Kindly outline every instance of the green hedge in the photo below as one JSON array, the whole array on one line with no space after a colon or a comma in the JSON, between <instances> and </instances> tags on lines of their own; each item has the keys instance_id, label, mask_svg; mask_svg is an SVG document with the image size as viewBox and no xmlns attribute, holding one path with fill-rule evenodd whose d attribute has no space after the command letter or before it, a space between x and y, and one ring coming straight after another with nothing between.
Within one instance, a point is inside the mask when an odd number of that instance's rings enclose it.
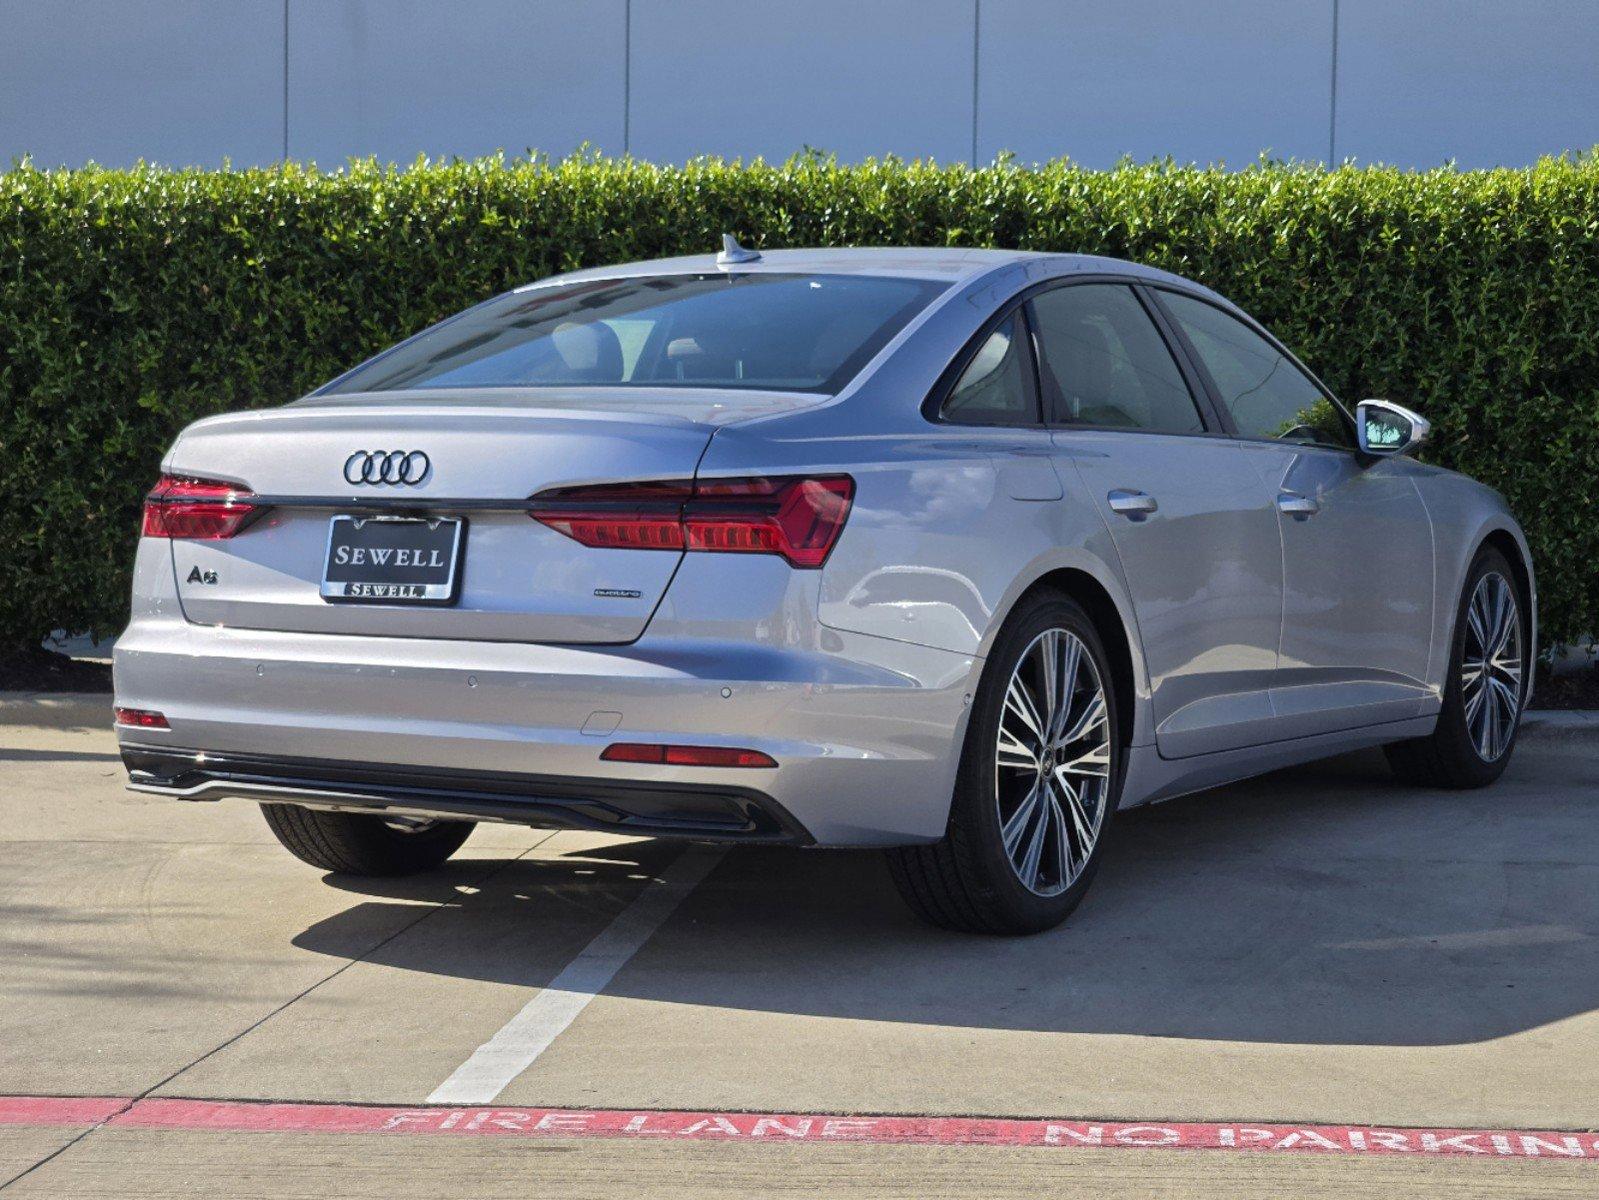
<instances>
[{"instance_id":1,"label":"green hedge","mask_svg":"<svg viewBox=\"0 0 1599 1200\"><path fill-rule=\"evenodd\" d=\"M1060 162L1029 170L1004 163L982 169L885 162L852 167L806 158L782 166L697 163L680 169L627 161L479 162L323 173L302 167L224 172L95 169L44 173L23 164L0 178L0 645L29 643L55 627L114 634L123 622L138 503L174 433L203 414L284 403L397 338L504 288L563 269L713 249L724 229L767 247L827 244L957 244L1097 252L1159 265L1213 285L1273 327L1344 396L1384 395L1419 408L1435 422L1434 460L1466 471L1503 490L1526 525L1537 558L1546 635L1564 640L1599 628L1599 522L1592 506L1599 467L1599 157L1487 172L1314 169L1263 163L1238 173L1147 164L1094 173Z\"/></svg>"}]
</instances>

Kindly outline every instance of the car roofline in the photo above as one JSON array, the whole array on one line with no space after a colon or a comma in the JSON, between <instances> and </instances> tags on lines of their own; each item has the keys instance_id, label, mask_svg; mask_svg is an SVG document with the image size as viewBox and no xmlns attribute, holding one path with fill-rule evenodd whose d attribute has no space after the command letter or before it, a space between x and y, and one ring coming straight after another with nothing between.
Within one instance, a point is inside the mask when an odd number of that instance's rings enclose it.
<instances>
[{"instance_id":1,"label":"car roofline","mask_svg":"<svg viewBox=\"0 0 1599 1200\"><path fill-rule=\"evenodd\" d=\"M763 274L813 273L914 278L953 285L968 284L1020 264L1037 265L1039 279L1083 273L1121 275L1196 291L1223 300L1204 285L1166 271L1131 261L1086 254L976 248L849 247L766 250L757 261L719 265L715 255L705 254L600 266L549 276L511 289L516 293L576 283L666 275Z\"/></svg>"},{"instance_id":2,"label":"car roofline","mask_svg":"<svg viewBox=\"0 0 1599 1200\"><path fill-rule=\"evenodd\" d=\"M516 292L565 283L679 274L779 274L802 273L894 276L950 283L964 282L1007 264L1039 256L1033 252L962 248L863 247L817 248L765 250L759 259L738 263L719 263L712 253L598 266L550 276L514 288Z\"/></svg>"}]
</instances>

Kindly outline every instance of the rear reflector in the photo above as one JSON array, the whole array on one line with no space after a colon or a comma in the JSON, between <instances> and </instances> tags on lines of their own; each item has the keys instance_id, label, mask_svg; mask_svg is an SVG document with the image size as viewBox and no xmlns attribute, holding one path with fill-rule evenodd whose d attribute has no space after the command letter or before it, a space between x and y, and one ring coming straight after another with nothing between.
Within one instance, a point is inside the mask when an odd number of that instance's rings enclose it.
<instances>
[{"instance_id":1,"label":"rear reflector","mask_svg":"<svg viewBox=\"0 0 1599 1200\"><path fill-rule=\"evenodd\" d=\"M633 484L613 484L557 489L534 496L528 514L543 524L589 547L770 554L780 556L797 568L815 569L823 565L845 524L853 498L854 482L849 476L719 479Z\"/></svg>"},{"instance_id":2,"label":"rear reflector","mask_svg":"<svg viewBox=\"0 0 1599 1200\"><path fill-rule=\"evenodd\" d=\"M210 540L230 538L248 524L261 510L251 502L253 493L235 484L184 476L162 475L144 502L142 532L144 537Z\"/></svg>"},{"instance_id":3,"label":"rear reflector","mask_svg":"<svg viewBox=\"0 0 1599 1200\"><path fill-rule=\"evenodd\" d=\"M169 723L163 714L157 711L118 707L114 709L116 725L155 729L169 729Z\"/></svg>"},{"instance_id":4,"label":"rear reflector","mask_svg":"<svg viewBox=\"0 0 1599 1200\"><path fill-rule=\"evenodd\" d=\"M646 743L616 743L607 747L600 757L605 761L682 766L750 768L770 768L778 765L768 754L756 750L721 747Z\"/></svg>"}]
</instances>

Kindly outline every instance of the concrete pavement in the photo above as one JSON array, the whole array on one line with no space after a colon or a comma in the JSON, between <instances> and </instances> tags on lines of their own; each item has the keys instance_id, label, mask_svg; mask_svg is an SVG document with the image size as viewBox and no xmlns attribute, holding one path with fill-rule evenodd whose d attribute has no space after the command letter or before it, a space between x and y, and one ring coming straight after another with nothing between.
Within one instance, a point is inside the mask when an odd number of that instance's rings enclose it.
<instances>
[{"instance_id":1,"label":"concrete pavement","mask_svg":"<svg viewBox=\"0 0 1599 1200\"><path fill-rule=\"evenodd\" d=\"M495 1103L534 1106L1300 1122L1574 1130L1599 1128L1599 843L1593 832L1599 741L1579 727L1529 737L1500 786L1469 794L1399 789L1377 755L1353 756L1126 815L1090 898L1065 929L1022 941L967 938L922 928L901 908L875 855L750 849L729 852ZM446 870L402 882L325 878L281 851L250 804L184 805L125 792L101 697L48 703L8 698L0 710L0 1094L177 1096L420 1104L654 884L679 851L663 844L483 826ZM0 1183L23 1171L17 1194L176 1194L218 1163L241 1164L240 1194L381 1194L403 1168L421 1192L526 1193L566 1179L569 1194L709 1194L956 1194L975 1177L986 1196L1091 1186L1101 1194L1595 1194L1599 1163L1264 1157L1156 1150L1056 1153L1021 1147L446 1142L360 1135L121 1129L92 1131L32 1171L81 1130L0 1126Z\"/></svg>"}]
</instances>

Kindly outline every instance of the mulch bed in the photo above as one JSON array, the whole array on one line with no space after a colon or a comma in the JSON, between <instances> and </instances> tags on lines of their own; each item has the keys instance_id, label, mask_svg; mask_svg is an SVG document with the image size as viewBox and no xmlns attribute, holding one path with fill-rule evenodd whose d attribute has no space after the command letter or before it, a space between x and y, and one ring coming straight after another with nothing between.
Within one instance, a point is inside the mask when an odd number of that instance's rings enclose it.
<instances>
[{"instance_id":1,"label":"mulch bed","mask_svg":"<svg viewBox=\"0 0 1599 1200\"><path fill-rule=\"evenodd\" d=\"M87 693L110 692L112 685L111 666L106 663L71 658L62 654L39 648L19 653L7 653L0 657L0 690Z\"/></svg>"},{"instance_id":2,"label":"mulch bed","mask_svg":"<svg viewBox=\"0 0 1599 1200\"><path fill-rule=\"evenodd\" d=\"M1592 710L1599 709L1599 666L1555 675L1542 663L1537 668L1532 709L1571 709Z\"/></svg>"}]
</instances>

